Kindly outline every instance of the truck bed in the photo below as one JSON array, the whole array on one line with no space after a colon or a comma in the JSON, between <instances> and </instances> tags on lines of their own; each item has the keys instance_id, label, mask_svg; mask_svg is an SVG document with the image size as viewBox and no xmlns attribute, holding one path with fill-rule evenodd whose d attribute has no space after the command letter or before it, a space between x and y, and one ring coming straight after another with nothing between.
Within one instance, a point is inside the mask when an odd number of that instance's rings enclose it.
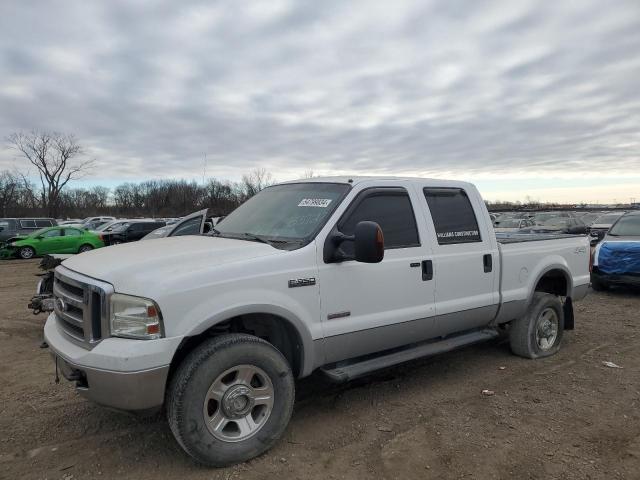
<instances>
[{"instance_id":1,"label":"truck bed","mask_svg":"<svg viewBox=\"0 0 640 480\"><path fill-rule=\"evenodd\" d=\"M499 244L507 244L538 241L559 239L574 238L585 237L585 235L564 234L542 233L496 233L496 238Z\"/></svg>"},{"instance_id":2,"label":"truck bed","mask_svg":"<svg viewBox=\"0 0 640 480\"><path fill-rule=\"evenodd\" d=\"M541 275L552 269L559 271L568 280L569 288L567 295L579 301L585 294L590 280L589 271L589 240L586 235L552 234L518 234L507 233L496 235L500 254L501 265L500 286L503 311L514 310L517 317L518 309L524 308Z\"/></svg>"}]
</instances>

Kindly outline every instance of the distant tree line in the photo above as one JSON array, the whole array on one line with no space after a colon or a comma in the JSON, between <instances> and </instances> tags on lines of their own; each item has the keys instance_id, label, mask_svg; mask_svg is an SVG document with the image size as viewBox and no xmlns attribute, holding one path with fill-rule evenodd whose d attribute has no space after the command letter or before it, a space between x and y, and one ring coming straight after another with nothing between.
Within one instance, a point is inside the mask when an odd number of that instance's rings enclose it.
<instances>
[{"instance_id":1,"label":"distant tree line","mask_svg":"<svg viewBox=\"0 0 640 480\"><path fill-rule=\"evenodd\" d=\"M153 180L123 183L112 189L102 186L96 186L89 188L66 188L61 191L57 202L56 215L50 214L37 186L19 174L5 170L0 173L0 213L1 217L54 216L58 218L78 218L100 214L124 217L168 217L181 216L208 207L214 215L226 215L242 203L265 187L272 183L270 175L263 170L256 170L244 176L241 182L230 182L212 178L207 180L205 184L180 179L170 180Z\"/></svg>"},{"instance_id":2,"label":"distant tree line","mask_svg":"<svg viewBox=\"0 0 640 480\"><path fill-rule=\"evenodd\" d=\"M34 131L15 133L7 138L7 146L15 151L32 166L36 168L38 184L32 182L22 170L0 170L0 216L6 217L43 216L57 218L77 218L102 214L124 217L169 217L180 216L208 207L214 214L225 215L274 181L271 174L264 169L256 169L243 176L241 182L232 182L211 178L202 183L180 179L162 180L152 180L124 183L112 189L102 186L87 188L72 188L68 183L87 174L94 165L94 161L83 159L84 151L74 136L52 132Z\"/></svg>"}]
</instances>

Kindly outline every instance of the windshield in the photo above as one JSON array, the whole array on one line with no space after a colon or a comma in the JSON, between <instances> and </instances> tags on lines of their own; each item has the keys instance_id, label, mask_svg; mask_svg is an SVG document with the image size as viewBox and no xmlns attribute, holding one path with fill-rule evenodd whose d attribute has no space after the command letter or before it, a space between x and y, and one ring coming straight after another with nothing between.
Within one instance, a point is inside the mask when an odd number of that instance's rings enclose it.
<instances>
[{"instance_id":1,"label":"windshield","mask_svg":"<svg viewBox=\"0 0 640 480\"><path fill-rule=\"evenodd\" d=\"M556 213L536 213L534 217L536 221L540 222L544 222L548 220L558 216Z\"/></svg>"},{"instance_id":2,"label":"windshield","mask_svg":"<svg viewBox=\"0 0 640 480\"><path fill-rule=\"evenodd\" d=\"M551 218L547 220L542 222L541 224L545 226L554 226L563 227L567 225L568 221L568 219L564 218Z\"/></svg>"},{"instance_id":3,"label":"windshield","mask_svg":"<svg viewBox=\"0 0 640 480\"><path fill-rule=\"evenodd\" d=\"M640 236L640 215L628 215L620 218L610 230L608 235L619 236Z\"/></svg>"},{"instance_id":4,"label":"windshield","mask_svg":"<svg viewBox=\"0 0 640 480\"><path fill-rule=\"evenodd\" d=\"M621 215L615 215L607 214L609 215L604 215L597 218L594 224L613 224L617 219L621 217Z\"/></svg>"},{"instance_id":5,"label":"windshield","mask_svg":"<svg viewBox=\"0 0 640 480\"><path fill-rule=\"evenodd\" d=\"M123 222L125 223L118 224L114 226L113 227L110 231L118 231L123 230L129 227L130 223L131 222Z\"/></svg>"},{"instance_id":6,"label":"windshield","mask_svg":"<svg viewBox=\"0 0 640 480\"><path fill-rule=\"evenodd\" d=\"M275 185L263 190L235 210L216 226L214 233L218 232L222 236L235 236L242 238L251 235L265 237L269 240L275 241L303 243L316 233L323 225L351 187L347 184L303 182L305 183Z\"/></svg>"},{"instance_id":7,"label":"windshield","mask_svg":"<svg viewBox=\"0 0 640 480\"><path fill-rule=\"evenodd\" d=\"M95 228L95 231L104 231L108 229L110 230L118 228L121 224L125 223L126 222L118 221L110 221L112 222L107 222Z\"/></svg>"},{"instance_id":8,"label":"windshield","mask_svg":"<svg viewBox=\"0 0 640 480\"><path fill-rule=\"evenodd\" d=\"M600 216L597 214L586 214L580 217L580 219L585 223L590 223L592 222Z\"/></svg>"},{"instance_id":9,"label":"windshield","mask_svg":"<svg viewBox=\"0 0 640 480\"><path fill-rule=\"evenodd\" d=\"M166 227L161 227L151 232L144 237L142 238L144 239L161 238L165 237L168 233L173 227L174 226L164 226Z\"/></svg>"},{"instance_id":10,"label":"windshield","mask_svg":"<svg viewBox=\"0 0 640 480\"><path fill-rule=\"evenodd\" d=\"M508 220L503 220L498 223L497 226L499 228L519 228L521 220L515 219L506 219Z\"/></svg>"}]
</instances>

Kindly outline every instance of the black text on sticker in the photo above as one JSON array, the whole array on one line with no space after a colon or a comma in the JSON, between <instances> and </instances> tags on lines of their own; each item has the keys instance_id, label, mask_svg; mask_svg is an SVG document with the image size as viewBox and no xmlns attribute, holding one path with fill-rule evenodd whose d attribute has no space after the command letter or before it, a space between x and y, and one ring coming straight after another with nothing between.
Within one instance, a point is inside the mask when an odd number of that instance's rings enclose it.
<instances>
[{"instance_id":1,"label":"black text on sticker","mask_svg":"<svg viewBox=\"0 0 640 480\"><path fill-rule=\"evenodd\" d=\"M302 199L298 205L300 207L314 207L325 208L331 203L331 199L310 198Z\"/></svg>"}]
</instances>

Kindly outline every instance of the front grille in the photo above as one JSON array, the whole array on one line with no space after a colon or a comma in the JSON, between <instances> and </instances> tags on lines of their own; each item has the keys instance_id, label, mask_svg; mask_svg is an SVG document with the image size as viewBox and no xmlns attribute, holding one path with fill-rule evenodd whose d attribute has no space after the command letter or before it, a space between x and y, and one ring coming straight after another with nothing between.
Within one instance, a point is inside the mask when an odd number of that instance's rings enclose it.
<instances>
[{"instance_id":1,"label":"front grille","mask_svg":"<svg viewBox=\"0 0 640 480\"><path fill-rule=\"evenodd\" d=\"M91 348L103 338L103 332L106 332L108 297L113 291L112 285L78 274L61 266L55 269L53 293L54 297L54 310L58 324L62 331L75 343L86 348Z\"/></svg>"}]
</instances>

